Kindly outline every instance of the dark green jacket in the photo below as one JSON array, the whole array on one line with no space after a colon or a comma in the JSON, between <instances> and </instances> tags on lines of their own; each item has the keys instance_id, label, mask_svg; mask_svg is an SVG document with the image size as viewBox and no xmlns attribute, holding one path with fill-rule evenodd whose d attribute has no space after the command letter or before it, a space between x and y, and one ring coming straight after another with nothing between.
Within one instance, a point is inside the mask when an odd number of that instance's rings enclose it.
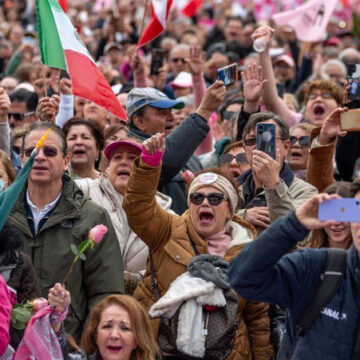
<instances>
[{"instance_id":1,"label":"dark green jacket","mask_svg":"<svg viewBox=\"0 0 360 360\"><path fill-rule=\"evenodd\" d=\"M47 297L48 291L57 282L62 282L75 256L71 251L70 244L78 245L81 241L87 239L88 230L99 223L108 226L108 231L101 243L97 244L94 250L85 251L86 260L77 262L66 284L66 288L71 294L72 303L65 324L66 330L78 340L80 336L91 307L99 300L105 296L115 293L123 293L123 270L122 259L118 241L107 211L94 203L89 198L84 196L82 192L68 176L64 176L64 183L63 192L56 207L42 226L37 235L33 235L28 222L25 204L25 190L20 196L10 215L9 221L23 232L25 238L24 245L24 252L30 255L36 271L38 282L43 296Z\"/></svg>"}]
</instances>

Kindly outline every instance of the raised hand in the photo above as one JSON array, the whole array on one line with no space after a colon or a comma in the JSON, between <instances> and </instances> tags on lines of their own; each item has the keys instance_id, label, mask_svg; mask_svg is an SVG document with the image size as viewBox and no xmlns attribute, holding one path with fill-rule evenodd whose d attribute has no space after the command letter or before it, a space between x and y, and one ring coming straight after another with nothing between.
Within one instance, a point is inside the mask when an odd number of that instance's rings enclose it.
<instances>
[{"instance_id":1,"label":"raised hand","mask_svg":"<svg viewBox=\"0 0 360 360\"><path fill-rule=\"evenodd\" d=\"M340 197L336 194L328 195L330 194L318 194L307 200L307 201L297 208L295 213L299 221L303 226L309 230L313 230L322 228L329 225L336 223L335 221L327 221L323 222L318 219L318 212L319 206L324 200L328 200Z\"/></svg>"},{"instance_id":2,"label":"raised hand","mask_svg":"<svg viewBox=\"0 0 360 360\"><path fill-rule=\"evenodd\" d=\"M70 304L71 303L71 299L70 294L60 283L56 283L54 287L49 290L48 297L48 302L49 304L54 310L60 312L58 313L63 313Z\"/></svg>"},{"instance_id":3,"label":"raised hand","mask_svg":"<svg viewBox=\"0 0 360 360\"><path fill-rule=\"evenodd\" d=\"M275 32L276 31L272 28L266 25L262 25L256 29L252 35L252 37L253 41L261 37L266 37L270 40L268 42L267 40L267 49L269 48L271 40L270 42L271 37L272 38Z\"/></svg>"},{"instance_id":4,"label":"raised hand","mask_svg":"<svg viewBox=\"0 0 360 360\"><path fill-rule=\"evenodd\" d=\"M190 51L190 58L186 58L185 60L189 67L189 69L192 75L196 76L197 75L201 75L203 72L205 67L205 63L201 46L191 46Z\"/></svg>"},{"instance_id":5,"label":"raised hand","mask_svg":"<svg viewBox=\"0 0 360 360\"><path fill-rule=\"evenodd\" d=\"M7 121L7 114L8 114L11 102L9 97L3 88L0 88L0 121L4 121L3 122Z\"/></svg>"},{"instance_id":6,"label":"raised hand","mask_svg":"<svg viewBox=\"0 0 360 360\"><path fill-rule=\"evenodd\" d=\"M44 97L40 99L38 105L36 109L36 115L40 121L48 121L55 122L55 117L58 111L59 107L60 99L57 94L52 97Z\"/></svg>"},{"instance_id":7,"label":"raised hand","mask_svg":"<svg viewBox=\"0 0 360 360\"><path fill-rule=\"evenodd\" d=\"M148 139L144 141L143 146L147 154L152 155L157 152L164 152L165 150L165 134L163 133L157 133Z\"/></svg>"},{"instance_id":8,"label":"raised hand","mask_svg":"<svg viewBox=\"0 0 360 360\"><path fill-rule=\"evenodd\" d=\"M280 173L281 167L280 163L267 154L263 152L258 150L254 150L252 160L252 170L255 172L256 176L263 186L269 188L273 188L279 183L280 179Z\"/></svg>"},{"instance_id":9,"label":"raised hand","mask_svg":"<svg viewBox=\"0 0 360 360\"><path fill-rule=\"evenodd\" d=\"M320 144L325 145L331 142L337 135L344 136L346 135L346 131L342 131L340 127L340 123L341 113L348 111L348 108L341 108L339 107L331 112L326 119L325 119L320 132L319 139Z\"/></svg>"},{"instance_id":10,"label":"raised hand","mask_svg":"<svg viewBox=\"0 0 360 360\"><path fill-rule=\"evenodd\" d=\"M245 112L253 112L257 110L258 104L263 91L264 86L267 82L267 79L263 80L262 75L262 67L254 63L252 63L243 71L241 73L243 83L245 103L244 108ZM247 107L252 107L251 111L247 111Z\"/></svg>"},{"instance_id":11,"label":"raised hand","mask_svg":"<svg viewBox=\"0 0 360 360\"><path fill-rule=\"evenodd\" d=\"M213 112L219 107L225 98L226 90L224 83L218 80L213 84L207 88L204 96L201 102L199 108L195 112L207 120L208 120Z\"/></svg>"},{"instance_id":12,"label":"raised hand","mask_svg":"<svg viewBox=\"0 0 360 360\"><path fill-rule=\"evenodd\" d=\"M71 95L72 93L72 84L70 79L63 77L60 81L60 94L67 95Z\"/></svg>"},{"instance_id":13,"label":"raised hand","mask_svg":"<svg viewBox=\"0 0 360 360\"><path fill-rule=\"evenodd\" d=\"M140 56L137 50L134 50L134 51L131 57L130 62L131 68L134 73L134 76L140 77L141 76L145 76L145 68L143 59Z\"/></svg>"}]
</instances>

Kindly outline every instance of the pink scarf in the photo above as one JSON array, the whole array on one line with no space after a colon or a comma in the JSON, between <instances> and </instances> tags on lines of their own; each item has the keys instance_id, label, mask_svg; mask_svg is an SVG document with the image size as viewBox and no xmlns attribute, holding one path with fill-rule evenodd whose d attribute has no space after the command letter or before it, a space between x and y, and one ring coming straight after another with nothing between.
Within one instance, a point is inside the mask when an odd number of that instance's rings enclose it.
<instances>
[{"instance_id":1,"label":"pink scarf","mask_svg":"<svg viewBox=\"0 0 360 360\"><path fill-rule=\"evenodd\" d=\"M223 259L232 239L231 235L230 235L223 230L213 235L206 238L208 242L208 253L212 255L216 255L222 257Z\"/></svg>"},{"instance_id":2,"label":"pink scarf","mask_svg":"<svg viewBox=\"0 0 360 360\"><path fill-rule=\"evenodd\" d=\"M26 328L24 336L14 356L13 360L29 360L33 359L40 360L63 360L62 352L58 341L50 322L50 315L52 310L48 305L46 307L39 309L31 318Z\"/></svg>"}]
</instances>

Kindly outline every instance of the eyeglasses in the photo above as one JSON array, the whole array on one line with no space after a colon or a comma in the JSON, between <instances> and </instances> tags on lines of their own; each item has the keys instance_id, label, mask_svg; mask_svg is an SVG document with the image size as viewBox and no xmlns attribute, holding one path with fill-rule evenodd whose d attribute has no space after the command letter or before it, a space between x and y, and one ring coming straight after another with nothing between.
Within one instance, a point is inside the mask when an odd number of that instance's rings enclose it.
<instances>
[{"instance_id":1,"label":"eyeglasses","mask_svg":"<svg viewBox=\"0 0 360 360\"><path fill-rule=\"evenodd\" d=\"M32 112L23 113L25 114L14 112L9 112L8 115L9 118L13 117L15 121L21 121L27 116L33 115L36 112L34 111L30 111Z\"/></svg>"},{"instance_id":2,"label":"eyeglasses","mask_svg":"<svg viewBox=\"0 0 360 360\"><path fill-rule=\"evenodd\" d=\"M12 146L12 150L17 154L19 155L21 151L21 148L18 146Z\"/></svg>"},{"instance_id":3,"label":"eyeglasses","mask_svg":"<svg viewBox=\"0 0 360 360\"><path fill-rule=\"evenodd\" d=\"M235 158L238 164L247 164L248 162L245 153L240 153L236 155L235 156L231 154L222 154L219 159L220 163L223 164L228 164L232 162L234 158Z\"/></svg>"},{"instance_id":4,"label":"eyeglasses","mask_svg":"<svg viewBox=\"0 0 360 360\"><path fill-rule=\"evenodd\" d=\"M251 147L249 146L255 146L256 144L256 138L247 138L249 139L245 139L244 142L245 146ZM284 140L280 137L277 137L276 139L280 140Z\"/></svg>"},{"instance_id":5,"label":"eyeglasses","mask_svg":"<svg viewBox=\"0 0 360 360\"><path fill-rule=\"evenodd\" d=\"M332 99L334 98L332 94L330 93L320 93L322 94L314 93L310 93L308 97L308 100L313 100L317 98L319 96L323 99Z\"/></svg>"},{"instance_id":6,"label":"eyeglasses","mask_svg":"<svg viewBox=\"0 0 360 360\"><path fill-rule=\"evenodd\" d=\"M58 149L54 147L50 146L43 146L42 149L45 156L49 157L53 157L57 156L58 152ZM32 153L35 148L35 146L31 146L23 150L26 157L30 157Z\"/></svg>"},{"instance_id":7,"label":"eyeglasses","mask_svg":"<svg viewBox=\"0 0 360 360\"><path fill-rule=\"evenodd\" d=\"M175 63L178 63L179 61L183 63L181 64L185 64L186 62L187 61L183 58L172 58L171 61Z\"/></svg>"},{"instance_id":8,"label":"eyeglasses","mask_svg":"<svg viewBox=\"0 0 360 360\"><path fill-rule=\"evenodd\" d=\"M224 194L220 193L211 193L207 195L201 193L195 192L190 195L190 201L195 205L201 205L206 197L210 205L214 206L218 206L222 201L227 200L226 196Z\"/></svg>"},{"instance_id":9,"label":"eyeglasses","mask_svg":"<svg viewBox=\"0 0 360 360\"><path fill-rule=\"evenodd\" d=\"M301 137L290 136L290 137L291 146L293 146L298 142L301 147L306 147L310 145L310 136L299 136Z\"/></svg>"}]
</instances>

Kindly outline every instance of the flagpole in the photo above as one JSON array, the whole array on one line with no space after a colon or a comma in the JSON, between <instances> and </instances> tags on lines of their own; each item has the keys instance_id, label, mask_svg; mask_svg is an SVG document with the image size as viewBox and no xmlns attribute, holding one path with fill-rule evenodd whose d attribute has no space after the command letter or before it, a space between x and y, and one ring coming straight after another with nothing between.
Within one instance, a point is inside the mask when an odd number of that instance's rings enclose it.
<instances>
[{"instance_id":1,"label":"flagpole","mask_svg":"<svg viewBox=\"0 0 360 360\"><path fill-rule=\"evenodd\" d=\"M148 0L145 0L145 5L144 14L142 20L140 32L140 38L142 34L144 29L146 16L147 14Z\"/></svg>"},{"instance_id":2,"label":"flagpole","mask_svg":"<svg viewBox=\"0 0 360 360\"><path fill-rule=\"evenodd\" d=\"M44 91L44 97L47 97L47 90L46 77L45 66L43 63L42 67L43 71L43 75Z\"/></svg>"}]
</instances>

